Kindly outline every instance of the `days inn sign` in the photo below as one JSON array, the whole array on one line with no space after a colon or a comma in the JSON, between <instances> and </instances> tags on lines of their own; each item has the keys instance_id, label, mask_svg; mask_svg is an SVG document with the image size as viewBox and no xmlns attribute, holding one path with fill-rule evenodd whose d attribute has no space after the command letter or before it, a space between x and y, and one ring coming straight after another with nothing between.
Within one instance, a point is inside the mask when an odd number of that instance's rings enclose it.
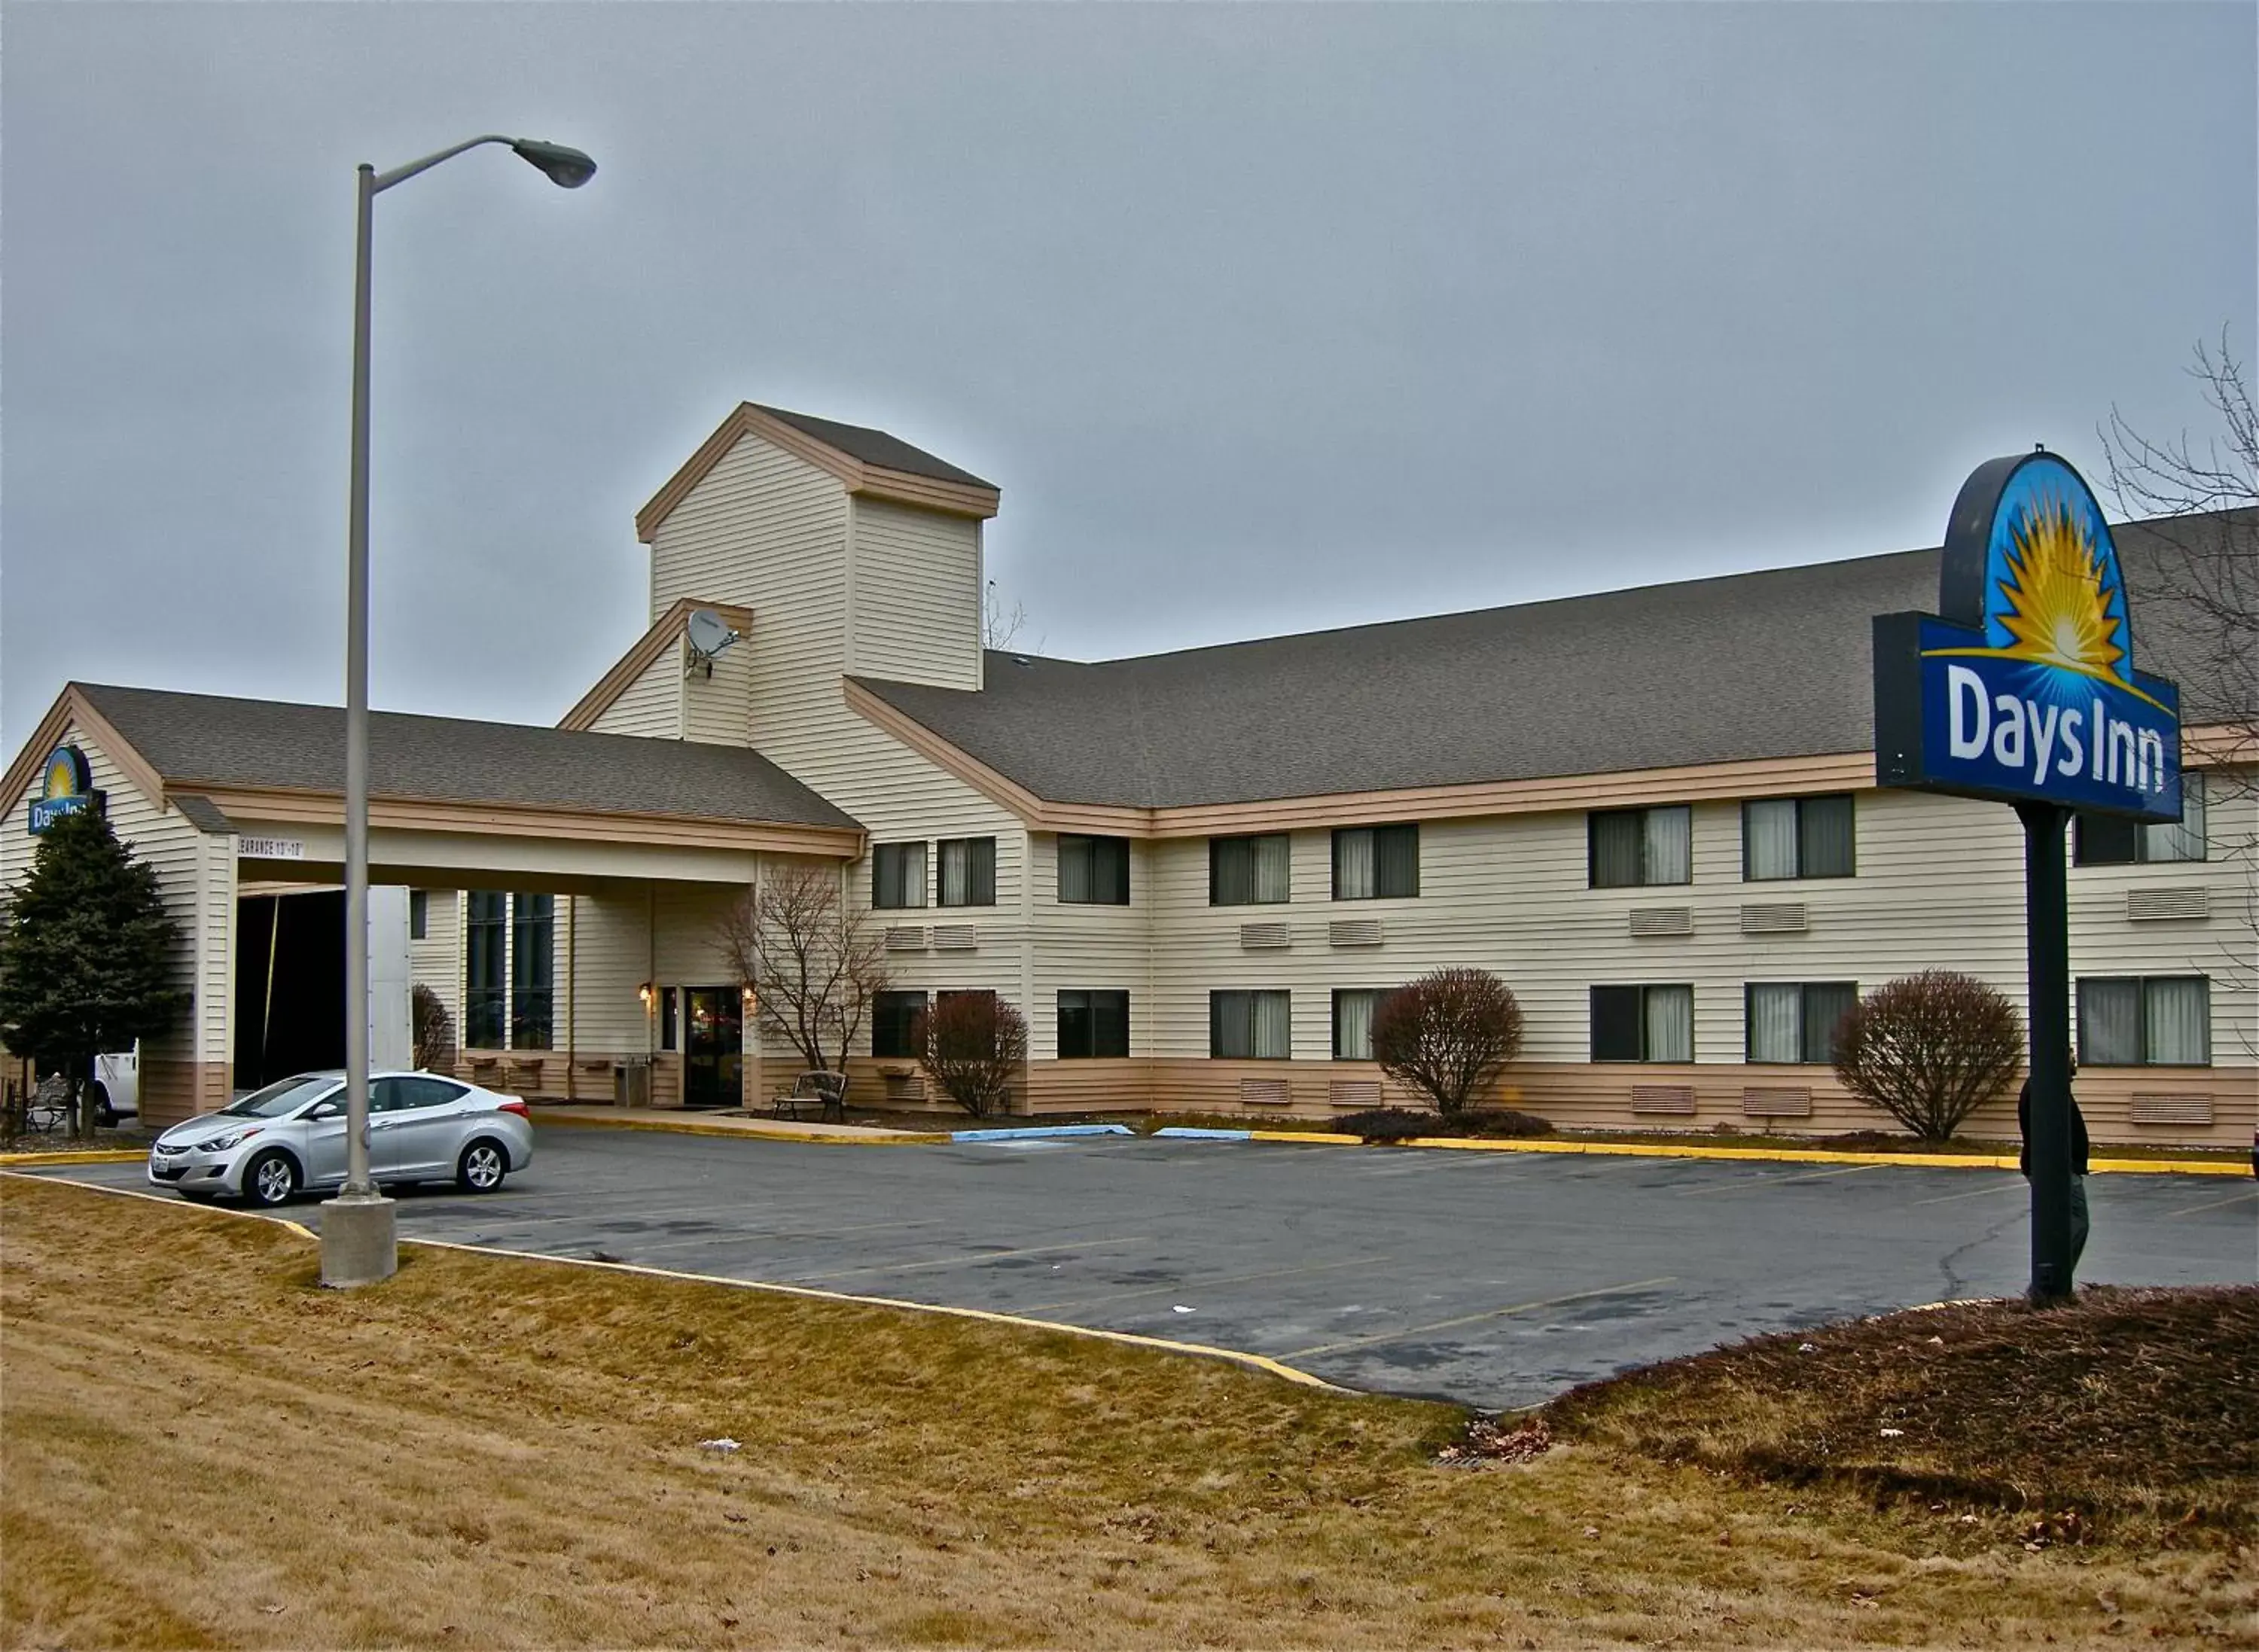
<instances>
[{"instance_id":1,"label":"days inn sign","mask_svg":"<svg viewBox=\"0 0 2259 1652\"><path fill-rule=\"evenodd\" d=\"M1970 475L1955 502L1943 550L1939 616L1905 613L1874 619L1874 693L1878 786L1928 789L2012 802L2035 801L2157 822L2181 815L2178 697L2174 685L2135 671L2132 620L2113 540L2091 490L2071 466L2043 451L1986 462Z\"/></svg>"}]
</instances>

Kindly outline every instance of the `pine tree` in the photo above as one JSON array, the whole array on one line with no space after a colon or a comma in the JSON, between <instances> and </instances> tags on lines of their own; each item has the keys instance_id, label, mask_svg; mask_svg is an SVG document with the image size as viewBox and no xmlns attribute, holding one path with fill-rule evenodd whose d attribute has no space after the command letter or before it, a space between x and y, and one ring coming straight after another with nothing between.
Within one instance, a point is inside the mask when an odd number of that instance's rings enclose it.
<instances>
[{"instance_id":1,"label":"pine tree","mask_svg":"<svg viewBox=\"0 0 2259 1652\"><path fill-rule=\"evenodd\" d=\"M86 808L56 820L42 836L31 872L13 893L0 928L0 1036L11 1050L61 1067L66 1075L76 1135L89 1136L94 1129L94 1101L87 1084L96 1053L123 1050L167 1031L189 999L174 982L168 959L179 931L162 907L156 874L117 838L105 817Z\"/></svg>"}]
</instances>

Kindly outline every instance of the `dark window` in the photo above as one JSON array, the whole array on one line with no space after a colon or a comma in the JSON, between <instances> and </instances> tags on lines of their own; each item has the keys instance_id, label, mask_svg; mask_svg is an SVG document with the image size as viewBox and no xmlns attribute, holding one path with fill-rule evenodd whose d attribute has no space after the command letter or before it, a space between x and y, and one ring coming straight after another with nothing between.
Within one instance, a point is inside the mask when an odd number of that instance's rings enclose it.
<instances>
[{"instance_id":1,"label":"dark window","mask_svg":"<svg viewBox=\"0 0 2259 1652\"><path fill-rule=\"evenodd\" d=\"M1287 902L1291 898L1291 838L1285 833L1256 836L1210 838L1210 905L1220 906Z\"/></svg>"},{"instance_id":2,"label":"dark window","mask_svg":"<svg viewBox=\"0 0 2259 1652\"><path fill-rule=\"evenodd\" d=\"M507 998L508 896L497 892L473 892L468 894L466 931L466 977L465 1043L468 1048L502 1049L507 1033Z\"/></svg>"},{"instance_id":3,"label":"dark window","mask_svg":"<svg viewBox=\"0 0 2259 1652\"><path fill-rule=\"evenodd\" d=\"M661 989L659 995L659 1049L671 1052L678 1048L679 1036L679 994L677 987L668 986Z\"/></svg>"},{"instance_id":4,"label":"dark window","mask_svg":"<svg viewBox=\"0 0 2259 1652\"><path fill-rule=\"evenodd\" d=\"M1693 1058L1692 1022L1692 990L1690 985L1594 986L1591 990L1591 1058L1596 1062L1690 1063Z\"/></svg>"},{"instance_id":5,"label":"dark window","mask_svg":"<svg viewBox=\"0 0 2259 1652\"><path fill-rule=\"evenodd\" d=\"M912 1038L915 1018L927 1007L927 994L919 991L881 991L874 996L872 1020L872 1052L873 1058L916 1058L918 1053Z\"/></svg>"},{"instance_id":6,"label":"dark window","mask_svg":"<svg viewBox=\"0 0 2259 1652\"><path fill-rule=\"evenodd\" d=\"M1745 1056L1749 1063L1822 1065L1832 1063L1835 1029L1857 999L1856 983L1749 983L1745 987Z\"/></svg>"},{"instance_id":7,"label":"dark window","mask_svg":"<svg viewBox=\"0 0 2259 1652\"><path fill-rule=\"evenodd\" d=\"M995 904L994 877L996 840L992 837L942 840L937 845L938 877L937 904L942 907L991 906Z\"/></svg>"},{"instance_id":8,"label":"dark window","mask_svg":"<svg viewBox=\"0 0 2259 1652\"><path fill-rule=\"evenodd\" d=\"M545 894L512 897L514 928L511 968L510 1021L511 1049L545 1050L552 1046L552 1007L554 896Z\"/></svg>"},{"instance_id":9,"label":"dark window","mask_svg":"<svg viewBox=\"0 0 2259 1652\"><path fill-rule=\"evenodd\" d=\"M2142 822L2121 817L2080 813L2075 818L2075 860L2080 865L2200 861L2207 858L2204 775L2184 773L2182 782L2183 815L2178 822Z\"/></svg>"},{"instance_id":10,"label":"dark window","mask_svg":"<svg viewBox=\"0 0 2259 1652\"><path fill-rule=\"evenodd\" d=\"M410 936L411 940L421 940L428 938L428 917L429 893L423 890L410 890L409 895L409 914Z\"/></svg>"},{"instance_id":11,"label":"dark window","mask_svg":"<svg viewBox=\"0 0 2259 1652\"><path fill-rule=\"evenodd\" d=\"M463 1085L436 1078L396 1078L375 1081L380 1087L389 1088L388 1099L381 1110L400 1111L442 1107L457 1101L468 1092ZM373 1094L373 1108L377 1104Z\"/></svg>"},{"instance_id":12,"label":"dark window","mask_svg":"<svg viewBox=\"0 0 2259 1652\"><path fill-rule=\"evenodd\" d=\"M2209 1065L2209 982L2206 977L2174 978L2082 978L2077 985L2079 1060L2091 1066Z\"/></svg>"},{"instance_id":13,"label":"dark window","mask_svg":"<svg viewBox=\"0 0 2259 1652\"><path fill-rule=\"evenodd\" d=\"M1593 887L1620 887L1685 884L1691 882L1691 811L1686 805L1648 808L1593 812L1588 817L1588 880Z\"/></svg>"},{"instance_id":14,"label":"dark window","mask_svg":"<svg viewBox=\"0 0 2259 1652\"><path fill-rule=\"evenodd\" d=\"M1332 836L1333 875L1332 892L1335 901L1416 897L1419 893L1419 829L1416 822L1388 826L1336 830Z\"/></svg>"},{"instance_id":15,"label":"dark window","mask_svg":"<svg viewBox=\"0 0 2259 1652\"><path fill-rule=\"evenodd\" d=\"M1744 803L1742 812L1743 875L1746 881L1854 876L1855 872L1855 804L1849 794L1814 797L1755 800Z\"/></svg>"},{"instance_id":16,"label":"dark window","mask_svg":"<svg viewBox=\"0 0 2259 1652\"><path fill-rule=\"evenodd\" d=\"M1336 989L1332 993L1333 1054L1335 1060L1372 1060L1372 1029L1374 1008L1386 993L1379 989Z\"/></svg>"},{"instance_id":17,"label":"dark window","mask_svg":"<svg viewBox=\"0 0 2259 1652\"><path fill-rule=\"evenodd\" d=\"M874 908L918 908L927 905L926 844L922 842L876 845L873 852L873 886L872 904Z\"/></svg>"},{"instance_id":18,"label":"dark window","mask_svg":"<svg viewBox=\"0 0 2259 1652\"><path fill-rule=\"evenodd\" d=\"M1060 903L1128 905L1130 901L1129 843L1123 838L1063 835L1057 839L1058 898Z\"/></svg>"},{"instance_id":19,"label":"dark window","mask_svg":"<svg viewBox=\"0 0 2259 1652\"><path fill-rule=\"evenodd\" d=\"M1058 996L1058 1055L1061 1059L1126 1057L1129 1053L1129 993L1122 990L1061 990Z\"/></svg>"},{"instance_id":20,"label":"dark window","mask_svg":"<svg viewBox=\"0 0 2259 1652\"><path fill-rule=\"evenodd\" d=\"M1287 991L1212 991L1211 995L1211 1058L1286 1059L1291 1056L1290 994Z\"/></svg>"}]
</instances>

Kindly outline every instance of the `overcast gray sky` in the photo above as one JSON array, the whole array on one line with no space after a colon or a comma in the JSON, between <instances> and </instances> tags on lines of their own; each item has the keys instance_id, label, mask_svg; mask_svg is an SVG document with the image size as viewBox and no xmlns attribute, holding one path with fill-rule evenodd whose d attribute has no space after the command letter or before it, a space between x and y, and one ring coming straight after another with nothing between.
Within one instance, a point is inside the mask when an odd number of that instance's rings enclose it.
<instances>
[{"instance_id":1,"label":"overcast gray sky","mask_svg":"<svg viewBox=\"0 0 2259 1652\"><path fill-rule=\"evenodd\" d=\"M882 427L1001 485L990 568L1049 652L1091 658L1935 544L1959 479L1981 459L2041 441L2098 470L2094 426L2115 402L2138 425L2174 429L2202 414L2183 368L2199 337L2255 340L2255 6L2237 4L1214 7L11 4L0 11L0 737L11 752L68 678L312 700L340 700L353 165L390 165L483 130L547 136L588 148L603 169L588 189L559 192L501 150L466 156L378 203L374 700L391 708L552 722L642 629L647 572L631 515L740 398Z\"/></svg>"}]
</instances>

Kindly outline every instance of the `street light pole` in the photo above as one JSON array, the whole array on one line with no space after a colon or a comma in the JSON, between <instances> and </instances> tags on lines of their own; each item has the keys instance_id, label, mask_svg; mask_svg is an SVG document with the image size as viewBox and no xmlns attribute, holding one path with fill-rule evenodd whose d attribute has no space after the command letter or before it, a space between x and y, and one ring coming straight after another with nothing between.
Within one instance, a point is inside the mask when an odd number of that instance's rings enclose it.
<instances>
[{"instance_id":1,"label":"street light pole","mask_svg":"<svg viewBox=\"0 0 2259 1652\"><path fill-rule=\"evenodd\" d=\"M544 141L485 134L378 175L367 162L357 167L357 214L348 531L346 769L344 795L346 857L346 1178L338 1197L324 1205L321 1230L322 1283L344 1287L380 1282L397 1271L393 1202L383 1197L371 1177L369 1136L368 865L367 861L368 720L367 691L369 580L368 538L369 395L373 206L375 195L470 148L504 143L562 188L579 188L597 170L593 160L578 150Z\"/></svg>"}]
</instances>

